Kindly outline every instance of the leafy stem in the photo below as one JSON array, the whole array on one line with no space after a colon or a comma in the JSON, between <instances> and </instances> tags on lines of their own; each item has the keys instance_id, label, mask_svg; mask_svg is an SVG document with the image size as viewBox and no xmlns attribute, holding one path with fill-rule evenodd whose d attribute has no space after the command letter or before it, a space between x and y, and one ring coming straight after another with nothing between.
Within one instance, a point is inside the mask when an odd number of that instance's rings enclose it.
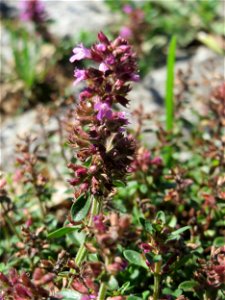
<instances>
[{"instance_id":1,"label":"leafy stem","mask_svg":"<svg viewBox=\"0 0 225 300\"><path fill-rule=\"evenodd\" d=\"M84 259L86 255L87 251L85 246L86 236L85 236L84 240L79 249L76 256L75 260L75 264L78 266L80 266L80 265ZM97 198L93 197L92 202L91 212L89 221L88 225L89 227L92 226L93 221L93 217L98 214L99 214L99 208L100 206L98 202Z\"/></svg>"},{"instance_id":2,"label":"leafy stem","mask_svg":"<svg viewBox=\"0 0 225 300\"><path fill-rule=\"evenodd\" d=\"M9 227L12 231L17 237L21 242L22 240L22 238L17 230L15 226L12 222L10 218L6 215L5 216L5 220Z\"/></svg>"},{"instance_id":3,"label":"leafy stem","mask_svg":"<svg viewBox=\"0 0 225 300\"><path fill-rule=\"evenodd\" d=\"M105 282L102 282L100 288L97 300L104 300L105 299L105 295L107 290L107 287Z\"/></svg>"},{"instance_id":4,"label":"leafy stem","mask_svg":"<svg viewBox=\"0 0 225 300\"><path fill-rule=\"evenodd\" d=\"M80 246L75 259L75 264L79 267L83 261L87 253L87 248L86 250L85 244L87 236L85 236L84 239L83 243ZM88 224L89 227L92 226L93 221L93 217L98 214L99 214L100 210L100 204L97 198L93 196L92 199L92 205L91 209L90 218ZM68 283L68 286L69 288L72 282L73 278L72 276ZM72 269L71 271L74 275L75 272L76 271Z\"/></svg>"},{"instance_id":5,"label":"leafy stem","mask_svg":"<svg viewBox=\"0 0 225 300\"><path fill-rule=\"evenodd\" d=\"M153 296L153 300L158 300L159 296L160 280L161 274L160 276L161 270L161 266L162 262L160 260L158 263L157 261L155 265L154 282L154 287Z\"/></svg>"}]
</instances>

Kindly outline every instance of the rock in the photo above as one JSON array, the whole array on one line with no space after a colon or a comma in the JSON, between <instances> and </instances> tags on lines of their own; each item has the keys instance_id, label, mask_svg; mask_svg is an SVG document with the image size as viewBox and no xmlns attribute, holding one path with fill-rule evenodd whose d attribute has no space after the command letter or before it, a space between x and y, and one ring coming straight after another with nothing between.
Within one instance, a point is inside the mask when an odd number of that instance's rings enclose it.
<instances>
[{"instance_id":1,"label":"rock","mask_svg":"<svg viewBox=\"0 0 225 300\"><path fill-rule=\"evenodd\" d=\"M81 31L92 31L96 32L99 30L104 30L104 27L111 22L110 13L103 1L55 1L53 6L51 1L46 1L46 9L49 15L54 21L50 27L51 32L59 36L63 36L68 35L73 37L74 36ZM65 15L67 17L61 17Z\"/></svg>"},{"instance_id":2,"label":"rock","mask_svg":"<svg viewBox=\"0 0 225 300\"><path fill-rule=\"evenodd\" d=\"M224 70L225 62L223 57L217 55L206 47L203 46L198 48L194 56L188 59L181 61L176 62L175 71L175 75L180 70L185 73L190 73L189 81L193 84L192 91L196 99L200 96L208 95L212 87L209 83L213 81L215 85L216 83L221 81L224 76ZM148 75L144 78L143 83L143 87L148 91L155 103L163 106L165 94L166 76L166 66L156 70L150 71ZM194 81L197 85L193 85Z\"/></svg>"},{"instance_id":3,"label":"rock","mask_svg":"<svg viewBox=\"0 0 225 300\"><path fill-rule=\"evenodd\" d=\"M94 0L90 1L43 1L49 18L52 22L50 25L50 31L55 35L62 37L68 35L72 37L76 36L80 31L89 31L96 32L100 30L103 30L106 25L112 22L111 17L111 13L106 5L103 0ZM6 0L8 1L3 1L3 5L9 10L18 11L19 6L17 1L13 0Z\"/></svg>"},{"instance_id":4,"label":"rock","mask_svg":"<svg viewBox=\"0 0 225 300\"><path fill-rule=\"evenodd\" d=\"M13 165L15 162L15 147L19 140L19 137L28 134L34 135L38 137L37 143L39 143L42 138L40 134L42 130L40 125L37 120L38 115L38 111L32 110L13 118L8 118L1 126L0 138L1 142L1 169L9 171L11 170ZM57 125L56 120L52 118L48 124L47 128L46 128L48 132L53 131L58 129Z\"/></svg>"}]
</instances>

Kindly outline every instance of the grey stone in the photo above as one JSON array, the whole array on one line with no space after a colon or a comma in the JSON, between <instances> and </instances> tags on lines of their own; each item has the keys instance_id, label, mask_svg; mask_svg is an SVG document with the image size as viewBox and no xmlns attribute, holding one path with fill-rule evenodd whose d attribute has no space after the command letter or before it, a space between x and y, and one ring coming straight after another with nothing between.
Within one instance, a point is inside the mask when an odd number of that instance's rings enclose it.
<instances>
[{"instance_id":1,"label":"grey stone","mask_svg":"<svg viewBox=\"0 0 225 300\"><path fill-rule=\"evenodd\" d=\"M96 32L104 29L105 25L112 22L111 18L111 14L108 8L105 4L103 0L48 0L43 2L45 5L47 14L52 22L50 25L50 31L54 34L59 36L63 36L68 35L73 37L82 30L85 31L91 31ZM3 1L9 8L11 8L18 13L19 4L18 0L9 0Z\"/></svg>"},{"instance_id":2,"label":"grey stone","mask_svg":"<svg viewBox=\"0 0 225 300\"><path fill-rule=\"evenodd\" d=\"M198 98L198 95L207 95L210 91L212 87L207 83L213 81L221 81L221 78L224 78L225 66L225 62L224 57L217 55L206 47L202 46L203 47L199 47L194 56L188 59L181 61L176 62L175 69L175 74L177 74L178 70L182 70L186 74L190 68L191 72L190 81L194 82L194 80L197 84L193 91L195 98ZM149 72L143 81L143 87L150 92L151 95L154 102L160 105L164 103L166 79L167 73L166 67L163 67ZM220 79L217 77L221 77Z\"/></svg>"}]
</instances>

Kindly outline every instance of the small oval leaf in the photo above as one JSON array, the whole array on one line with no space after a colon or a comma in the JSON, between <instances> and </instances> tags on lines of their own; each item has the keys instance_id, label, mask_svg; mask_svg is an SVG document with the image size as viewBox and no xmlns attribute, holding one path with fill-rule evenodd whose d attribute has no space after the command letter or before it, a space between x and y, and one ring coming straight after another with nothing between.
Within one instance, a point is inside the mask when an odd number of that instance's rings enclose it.
<instances>
[{"instance_id":1,"label":"small oval leaf","mask_svg":"<svg viewBox=\"0 0 225 300\"><path fill-rule=\"evenodd\" d=\"M61 291L59 295L64 297L61 299L63 300L81 300L82 295L76 291L72 290L65 290Z\"/></svg>"},{"instance_id":2,"label":"small oval leaf","mask_svg":"<svg viewBox=\"0 0 225 300\"><path fill-rule=\"evenodd\" d=\"M180 289L184 291L191 291L197 286L197 282L196 282L192 280L188 281L185 281L181 283L178 287Z\"/></svg>"},{"instance_id":3,"label":"small oval leaf","mask_svg":"<svg viewBox=\"0 0 225 300\"><path fill-rule=\"evenodd\" d=\"M66 235L67 234L74 231L75 230L79 228L77 226L73 226L71 227L63 227L56 230L48 234L47 238L59 238Z\"/></svg>"},{"instance_id":4,"label":"small oval leaf","mask_svg":"<svg viewBox=\"0 0 225 300\"><path fill-rule=\"evenodd\" d=\"M157 216L156 214L156 219L160 220L162 223L163 224L167 223L166 222L166 217L164 212L162 211L158 211Z\"/></svg>"},{"instance_id":5,"label":"small oval leaf","mask_svg":"<svg viewBox=\"0 0 225 300\"><path fill-rule=\"evenodd\" d=\"M146 268L148 268L145 262L145 261L141 255L141 254L133 250L125 250L123 253L125 258L131 263L135 265L140 266Z\"/></svg>"},{"instance_id":6,"label":"small oval leaf","mask_svg":"<svg viewBox=\"0 0 225 300\"><path fill-rule=\"evenodd\" d=\"M171 233L171 235L175 235L173 236L178 235L191 228L190 226L183 226L185 227L180 228L177 230Z\"/></svg>"},{"instance_id":7,"label":"small oval leaf","mask_svg":"<svg viewBox=\"0 0 225 300\"><path fill-rule=\"evenodd\" d=\"M83 194L79 196L76 201L72 206L71 209L71 216L73 221L75 222L79 222L83 220L85 218L89 211L91 203L91 197L88 195Z\"/></svg>"},{"instance_id":8,"label":"small oval leaf","mask_svg":"<svg viewBox=\"0 0 225 300\"><path fill-rule=\"evenodd\" d=\"M171 233L166 241L167 242L175 239L179 239L180 238L180 234L187 230L191 228L190 226L185 226L176 230Z\"/></svg>"},{"instance_id":9,"label":"small oval leaf","mask_svg":"<svg viewBox=\"0 0 225 300\"><path fill-rule=\"evenodd\" d=\"M218 237L214 239L213 244L213 245L217 247L221 247L225 245L225 238L223 237Z\"/></svg>"}]
</instances>

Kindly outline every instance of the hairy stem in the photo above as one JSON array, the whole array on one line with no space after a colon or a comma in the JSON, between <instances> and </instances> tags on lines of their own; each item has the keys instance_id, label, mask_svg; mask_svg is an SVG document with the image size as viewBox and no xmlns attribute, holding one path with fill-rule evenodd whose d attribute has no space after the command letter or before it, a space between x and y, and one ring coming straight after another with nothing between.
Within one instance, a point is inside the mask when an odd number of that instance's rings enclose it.
<instances>
[{"instance_id":1,"label":"hairy stem","mask_svg":"<svg viewBox=\"0 0 225 300\"><path fill-rule=\"evenodd\" d=\"M87 251L85 246L86 238L87 237L85 237L83 242L80 247L77 253L75 260L75 264L78 266L80 266L80 265L84 259L86 255ZM99 205L97 200L94 196L93 198L91 212L89 221L88 226L92 226L93 221L93 217L99 213Z\"/></svg>"},{"instance_id":2,"label":"hairy stem","mask_svg":"<svg viewBox=\"0 0 225 300\"><path fill-rule=\"evenodd\" d=\"M9 227L12 231L17 237L21 242L22 240L22 238L17 230L15 226L12 222L10 218L6 215L4 216L5 220Z\"/></svg>"},{"instance_id":3,"label":"hairy stem","mask_svg":"<svg viewBox=\"0 0 225 300\"><path fill-rule=\"evenodd\" d=\"M210 292L206 290L203 296L203 300L209 300L217 298L216 297L216 295L211 295L211 293Z\"/></svg>"},{"instance_id":4,"label":"hairy stem","mask_svg":"<svg viewBox=\"0 0 225 300\"><path fill-rule=\"evenodd\" d=\"M97 300L104 300L105 299L105 295L107 290L107 287L105 283L103 282L102 281L100 288L98 295L98 296Z\"/></svg>"},{"instance_id":5,"label":"hairy stem","mask_svg":"<svg viewBox=\"0 0 225 300\"><path fill-rule=\"evenodd\" d=\"M87 248L86 250L85 244L87 236L85 236L84 239L83 243L80 246L75 259L75 264L79 267L83 261L87 253ZM89 227L92 226L93 221L93 217L98 214L99 214L100 206L99 202L98 202L97 198L93 197L92 200L92 205L91 209L90 218L88 224ZM68 284L68 286L69 288L72 282L72 277ZM71 270L72 273L75 273L75 270Z\"/></svg>"},{"instance_id":6,"label":"hairy stem","mask_svg":"<svg viewBox=\"0 0 225 300\"><path fill-rule=\"evenodd\" d=\"M153 300L157 300L159 299L160 283L160 279L161 265L161 261L160 261L155 264L154 282L154 283Z\"/></svg>"},{"instance_id":7,"label":"hairy stem","mask_svg":"<svg viewBox=\"0 0 225 300\"><path fill-rule=\"evenodd\" d=\"M41 212L42 219L46 218L45 217L45 209L44 205L39 197L38 199Z\"/></svg>"}]
</instances>

